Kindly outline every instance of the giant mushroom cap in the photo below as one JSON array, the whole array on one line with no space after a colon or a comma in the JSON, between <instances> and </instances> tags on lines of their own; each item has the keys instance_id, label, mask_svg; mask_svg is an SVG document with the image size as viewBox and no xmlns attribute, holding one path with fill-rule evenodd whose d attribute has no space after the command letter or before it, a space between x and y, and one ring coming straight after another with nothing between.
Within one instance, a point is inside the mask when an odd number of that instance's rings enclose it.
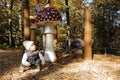
<instances>
[{"instance_id":1,"label":"giant mushroom cap","mask_svg":"<svg viewBox=\"0 0 120 80\"><path fill-rule=\"evenodd\" d=\"M47 8L44 8L37 13L36 18L36 23L40 25L43 25L47 22L52 22L54 26L55 25L56 25L60 23L62 19L60 14L56 9L49 7L45 7Z\"/></svg>"},{"instance_id":2,"label":"giant mushroom cap","mask_svg":"<svg viewBox=\"0 0 120 80\"><path fill-rule=\"evenodd\" d=\"M83 48L84 46L84 41L81 39L77 39L73 41L72 41L70 45L71 49L79 48Z\"/></svg>"}]
</instances>

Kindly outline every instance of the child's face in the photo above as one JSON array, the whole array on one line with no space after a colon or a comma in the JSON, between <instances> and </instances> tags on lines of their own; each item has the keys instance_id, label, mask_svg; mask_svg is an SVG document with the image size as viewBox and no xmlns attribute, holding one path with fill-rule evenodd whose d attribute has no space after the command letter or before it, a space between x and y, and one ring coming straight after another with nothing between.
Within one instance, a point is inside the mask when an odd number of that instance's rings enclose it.
<instances>
[{"instance_id":1,"label":"child's face","mask_svg":"<svg viewBox=\"0 0 120 80\"><path fill-rule=\"evenodd\" d=\"M29 50L32 51L36 50L36 45L33 43L30 48Z\"/></svg>"}]
</instances>

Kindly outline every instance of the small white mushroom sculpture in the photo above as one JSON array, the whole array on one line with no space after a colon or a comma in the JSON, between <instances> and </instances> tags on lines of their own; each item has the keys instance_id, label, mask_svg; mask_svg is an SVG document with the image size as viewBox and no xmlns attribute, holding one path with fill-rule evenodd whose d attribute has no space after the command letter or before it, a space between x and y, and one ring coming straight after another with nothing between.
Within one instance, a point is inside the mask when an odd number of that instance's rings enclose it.
<instances>
[{"instance_id":1,"label":"small white mushroom sculpture","mask_svg":"<svg viewBox=\"0 0 120 80\"><path fill-rule=\"evenodd\" d=\"M44 8L37 13L36 18L36 23L39 25L44 25L45 26L44 30L44 34L46 34L45 49L45 56L44 56L46 61L48 61L55 62L57 58L55 53L54 50L54 34L56 34L56 31L55 26L61 22L61 16L59 12L55 9L50 7L45 7L47 8Z\"/></svg>"}]
</instances>

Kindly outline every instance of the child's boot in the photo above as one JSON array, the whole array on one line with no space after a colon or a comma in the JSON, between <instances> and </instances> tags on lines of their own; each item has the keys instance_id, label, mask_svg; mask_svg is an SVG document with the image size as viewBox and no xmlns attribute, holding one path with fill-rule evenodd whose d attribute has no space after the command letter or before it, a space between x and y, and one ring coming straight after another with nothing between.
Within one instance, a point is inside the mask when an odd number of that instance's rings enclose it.
<instances>
[{"instance_id":1,"label":"child's boot","mask_svg":"<svg viewBox=\"0 0 120 80\"><path fill-rule=\"evenodd\" d=\"M35 71L39 72L40 70L40 66L36 66L36 67Z\"/></svg>"}]
</instances>

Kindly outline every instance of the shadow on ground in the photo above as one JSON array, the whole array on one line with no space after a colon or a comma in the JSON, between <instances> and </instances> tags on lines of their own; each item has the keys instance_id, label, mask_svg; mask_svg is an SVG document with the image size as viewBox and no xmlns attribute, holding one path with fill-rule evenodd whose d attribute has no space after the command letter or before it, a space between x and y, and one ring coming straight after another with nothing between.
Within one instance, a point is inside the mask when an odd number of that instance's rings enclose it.
<instances>
[{"instance_id":1,"label":"shadow on ground","mask_svg":"<svg viewBox=\"0 0 120 80\"><path fill-rule=\"evenodd\" d=\"M0 50L0 76L2 76L9 72L11 70L16 67L20 67L19 66L21 59L22 55L22 51L18 50Z\"/></svg>"},{"instance_id":2,"label":"shadow on ground","mask_svg":"<svg viewBox=\"0 0 120 80\"><path fill-rule=\"evenodd\" d=\"M52 63L51 62L47 62L46 66L42 68L43 69L39 72L34 74L30 74L21 78L20 80L44 80L43 77L50 74L51 73L53 73L58 70L62 68L64 68L64 66L70 63L72 63L75 58L74 56L73 58L73 54L71 52L63 51L65 50L56 52L57 54L57 58L58 58L56 62ZM55 75L58 76L60 75Z\"/></svg>"},{"instance_id":3,"label":"shadow on ground","mask_svg":"<svg viewBox=\"0 0 120 80\"><path fill-rule=\"evenodd\" d=\"M5 76L5 79L10 79L10 80L14 77L12 76L10 75L12 75L14 74L12 73L17 74L19 70L19 67L23 53L22 51L18 50L9 50L7 51L0 51L0 77ZM58 58L56 62L52 63L51 62L47 62L46 66L42 68L43 69L39 72L34 74L30 74L17 79L14 80L41 80L42 78L43 77L58 70L59 69L63 68L64 66L70 63L74 60L75 56L73 59L73 56L71 52L63 51L65 50L59 50L61 51L56 51L57 55L57 59ZM4 79L3 77L2 79Z\"/></svg>"}]
</instances>

